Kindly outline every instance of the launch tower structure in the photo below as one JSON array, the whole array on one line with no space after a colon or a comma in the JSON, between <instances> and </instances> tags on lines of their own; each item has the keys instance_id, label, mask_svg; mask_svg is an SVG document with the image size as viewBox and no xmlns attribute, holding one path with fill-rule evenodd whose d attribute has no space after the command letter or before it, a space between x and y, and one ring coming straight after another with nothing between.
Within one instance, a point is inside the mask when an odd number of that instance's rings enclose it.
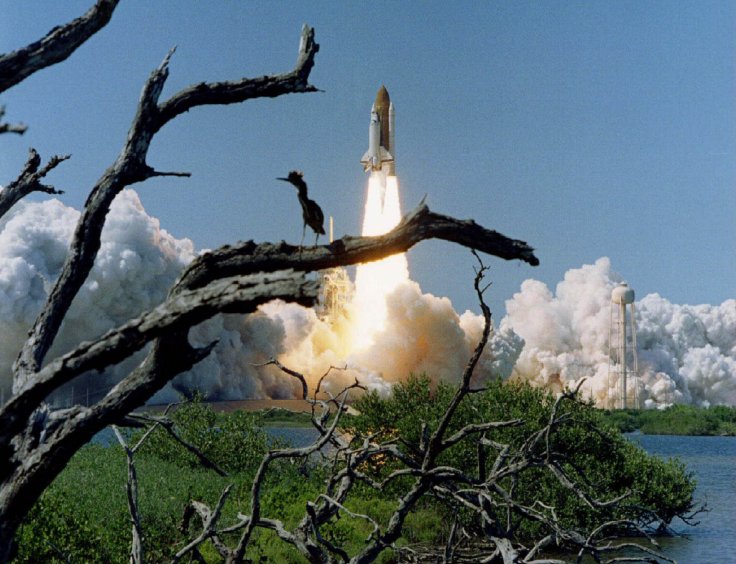
<instances>
[{"instance_id":1,"label":"launch tower structure","mask_svg":"<svg viewBox=\"0 0 736 564\"><path fill-rule=\"evenodd\" d=\"M335 267L323 271L321 277L321 291L320 300L323 316L329 320L334 319L340 315L345 316L347 313L347 305L351 302L353 294L353 284L349 277L346 269L341 267ZM334 224L333 219L330 215L329 222L329 240L331 244L334 239Z\"/></svg>"},{"instance_id":2,"label":"launch tower structure","mask_svg":"<svg viewBox=\"0 0 736 564\"><path fill-rule=\"evenodd\" d=\"M635 308L634 304L635 294L633 289L626 283L621 283L613 289L611 297L611 318L609 332L608 400L608 408L640 408L639 394L638 363L636 339Z\"/></svg>"}]
</instances>

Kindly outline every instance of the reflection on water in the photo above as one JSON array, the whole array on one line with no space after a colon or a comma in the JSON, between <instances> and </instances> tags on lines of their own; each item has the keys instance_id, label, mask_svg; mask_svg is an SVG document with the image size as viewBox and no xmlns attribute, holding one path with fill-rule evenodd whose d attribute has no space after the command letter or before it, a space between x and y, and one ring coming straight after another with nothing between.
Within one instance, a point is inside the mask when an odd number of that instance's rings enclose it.
<instances>
[{"instance_id":1,"label":"reflection on water","mask_svg":"<svg viewBox=\"0 0 736 564\"><path fill-rule=\"evenodd\" d=\"M658 539L665 554L683 564L708 564L724 562L736 562L736 437L657 436L653 435L629 434L629 438L638 443L648 452L664 458L679 457L694 474L697 480L696 501L707 501L709 512L700 515L695 519L701 523L696 527L689 527L680 522L673 523L673 530L684 533L686 537L678 537Z\"/></svg>"}]
</instances>

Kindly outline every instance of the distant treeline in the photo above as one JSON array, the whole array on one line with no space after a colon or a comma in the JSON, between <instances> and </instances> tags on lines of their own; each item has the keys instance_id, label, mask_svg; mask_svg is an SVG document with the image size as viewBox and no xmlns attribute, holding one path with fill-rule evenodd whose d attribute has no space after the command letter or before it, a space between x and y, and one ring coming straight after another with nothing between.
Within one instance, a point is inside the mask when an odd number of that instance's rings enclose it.
<instances>
[{"instance_id":1,"label":"distant treeline","mask_svg":"<svg viewBox=\"0 0 736 564\"><path fill-rule=\"evenodd\" d=\"M653 409L639 410L616 410L604 412L606 420L624 432L640 431L645 434L664 435L675 435L736 436L736 407L721 406L703 407L697 407L689 405L676 405L662 410Z\"/></svg>"}]
</instances>

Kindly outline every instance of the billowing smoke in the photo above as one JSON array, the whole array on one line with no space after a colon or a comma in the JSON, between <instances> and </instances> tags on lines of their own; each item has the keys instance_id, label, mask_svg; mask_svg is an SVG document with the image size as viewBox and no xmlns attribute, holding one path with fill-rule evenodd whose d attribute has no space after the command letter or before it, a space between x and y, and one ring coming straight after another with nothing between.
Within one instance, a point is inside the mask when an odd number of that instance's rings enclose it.
<instances>
[{"instance_id":1,"label":"billowing smoke","mask_svg":"<svg viewBox=\"0 0 736 564\"><path fill-rule=\"evenodd\" d=\"M202 389L206 394L221 399L262 398L296 398L302 386L296 381L285 376L275 367L257 366L273 358L305 375L313 390L322 374L334 367L322 388L334 393L358 379L361 384L380 393L388 393L393 383L406 379L409 374L426 374L436 381L456 382L480 337L482 329L482 318L469 312L458 316L448 299L422 293L417 283L409 281L399 285L388 297L386 329L374 335L373 343L357 352L350 352L352 338L349 307L347 317L323 320L313 310L293 304L271 302L249 317L221 316L195 329L192 333L203 343L219 337L221 341L211 356L174 384L174 389L184 386ZM478 383L492 377L508 377L521 349L521 339L511 331L503 330L493 335L479 365L475 378Z\"/></svg>"},{"instance_id":2,"label":"billowing smoke","mask_svg":"<svg viewBox=\"0 0 736 564\"><path fill-rule=\"evenodd\" d=\"M158 304L183 268L195 255L193 243L187 239L177 240L160 227L158 220L147 215L136 193L132 190L125 190L114 201L103 232L102 243L94 268L74 301L48 357L53 358L71 349L80 342L98 337L109 329ZM63 265L79 213L54 198L40 203L21 202L0 221L0 317L0 384L6 394L11 385L11 366ZM78 393L98 397L135 364L136 358L105 373L88 376L83 386L77 386Z\"/></svg>"},{"instance_id":3,"label":"billowing smoke","mask_svg":"<svg viewBox=\"0 0 736 564\"><path fill-rule=\"evenodd\" d=\"M357 378L367 387L384 392L411 373L426 373L436 381L457 382L482 331L483 318L468 311L459 316L448 299L423 293L417 283L406 280L389 293L385 329L375 334L371 344L353 353L350 314L327 319L304 307L274 301L250 316L221 315L193 329L190 339L197 344L219 341L212 355L159 393L158 400L176 399L179 390L199 389L212 399L297 398L301 385L272 366L260 366L272 357L305 374L312 385L334 365L326 386L333 392ZM569 272L553 293L542 283L528 279L507 305L508 313L494 333L476 372L477 383L491 377L518 378L559 390L586 376L585 390L601 404L607 389L610 294L620 277L613 273L607 258ZM160 302L184 266L197 255L193 243L187 239L177 240L160 227L158 220L147 215L134 190L125 190L113 203L103 235L103 243L90 277L78 295L48 358L67 351L82 340L91 339ZM736 301L730 299L719 306L678 306L653 293L637 303L639 358L642 371L641 397L656 405L679 402L736 404ZM39 203L21 203L0 222L0 380L5 394L10 387L11 365L62 266L79 213L55 199ZM89 374L77 380L57 401L95 400L139 361L141 355L102 374Z\"/></svg>"},{"instance_id":4,"label":"billowing smoke","mask_svg":"<svg viewBox=\"0 0 736 564\"><path fill-rule=\"evenodd\" d=\"M158 400L167 401L177 397L179 391L198 389L212 399L295 398L302 386L273 366L258 366L274 358L306 375L312 386L331 366L335 366L324 389L336 391L358 378L364 386L387 393L392 383L405 378L410 373L426 373L437 380L454 381L461 372L481 333L482 319L468 312L459 317L448 299L422 293L418 285L410 281L399 285L389 297L387 330L375 335L375 343L351 355L352 331L349 316L325 321L311 309L275 301L249 316L221 315L193 329L189 337L195 345L219 340L213 354L159 393ZM128 189L119 194L110 211L93 271L76 298L48 359L71 349L82 340L90 340L160 302L184 266L196 256L191 240L177 240L160 227L158 220L147 215L135 191ZM0 311L4 323L0 327L0 377L4 394L11 388L11 365L62 266L80 212L54 199L38 203L22 202L0 222ZM101 374L87 374L65 389L56 402L96 400L141 360L142 354ZM476 376L480 380L494 375L508 377L520 350L521 340L510 331L500 331L492 340Z\"/></svg>"},{"instance_id":5,"label":"billowing smoke","mask_svg":"<svg viewBox=\"0 0 736 564\"><path fill-rule=\"evenodd\" d=\"M507 316L501 323L502 329L511 329L525 340L525 344L514 370L514 377L556 390L574 386L580 378L586 377L582 390L602 406L609 404L608 347L611 291L623 279L612 271L609 258L600 258L595 264L568 271L553 293L541 282L530 280L524 282L519 293L506 303ZM704 305L694 306L673 304L657 294L649 294L636 303L636 316L640 380L633 385L638 385L640 398L648 405L666 405L674 403L717 404L736 405L736 300L728 300L718 306Z\"/></svg>"}]
</instances>

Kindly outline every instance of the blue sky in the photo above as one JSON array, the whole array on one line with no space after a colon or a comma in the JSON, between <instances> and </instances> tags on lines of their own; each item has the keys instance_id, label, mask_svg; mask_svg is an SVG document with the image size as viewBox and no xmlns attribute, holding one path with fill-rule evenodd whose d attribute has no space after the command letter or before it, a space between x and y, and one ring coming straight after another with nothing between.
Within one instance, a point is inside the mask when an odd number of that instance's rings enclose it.
<instances>
[{"instance_id":1,"label":"blue sky","mask_svg":"<svg viewBox=\"0 0 736 564\"><path fill-rule=\"evenodd\" d=\"M26 136L0 135L0 185L16 177L31 145L44 155L71 153L73 158L53 172L52 183L68 192L61 199L79 209L92 185L121 149L143 81L174 44L177 48L164 96L196 81L229 79L287 71L294 65L301 23L314 25L320 48L311 82L325 92L219 107L198 108L167 126L155 139L148 162L160 170L191 170L192 179L159 178L136 186L147 210L173 235L190 237L198 247L213 247L243 239L298 241L301 235L300 211L292 190L274 179L297 167L303 170L316 200L335 218L337 235L358 233L367 180L358 162L366 148L370 106L380 84L386 84L396 108L397 169L405 212L427 194L431 209L480 223L533 244L542 263L538 268L489 258L494 283L490 298L496 317L524 279L534 277L553 287L567 271L606 255L641 296L655 291L675 303L719 303L736 295L736 6L732 1L571 2L286 2L122 0L109 25L62 64L43 70L0 96L8 120L28 123ZM410 271L426 292L450 297L458 310L477 309L471 290L473 260L468 251L443 242L425 242L409 253ZM1 2L0 51L7 53L84 12L93 1Z\"/></svg>"}]
</instances>

